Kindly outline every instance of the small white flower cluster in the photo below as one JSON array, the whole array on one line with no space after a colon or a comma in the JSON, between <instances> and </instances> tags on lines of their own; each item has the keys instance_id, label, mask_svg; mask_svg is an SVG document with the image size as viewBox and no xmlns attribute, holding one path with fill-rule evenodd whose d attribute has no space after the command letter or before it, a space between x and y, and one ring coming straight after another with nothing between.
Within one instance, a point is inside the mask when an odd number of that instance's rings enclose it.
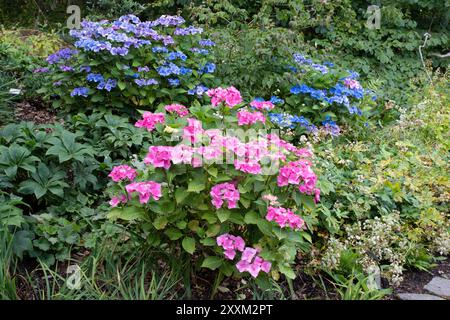
<instances>
[{"instance_id":1,"label":"small white flower cluster","mask_svg":"<svg viewBox=\"0 0 450 320\"><path fill-rule=\"evenodd\" d=\"M382 264L384 264L380 275L389 280L392 285L397 285L401 283L402 279L403 266L406 262L406 258L409 246L407 241L402 237L400 219L398 212L392 214L383 216L350 225L345 227L346 238L342 239L331 238L328 243L328 246L322 258L322 266L332 269L338 268L341 254L345 250L351 249L358 253L360 260L358 261L367 273Z\"/></svg>"}]
</instances>

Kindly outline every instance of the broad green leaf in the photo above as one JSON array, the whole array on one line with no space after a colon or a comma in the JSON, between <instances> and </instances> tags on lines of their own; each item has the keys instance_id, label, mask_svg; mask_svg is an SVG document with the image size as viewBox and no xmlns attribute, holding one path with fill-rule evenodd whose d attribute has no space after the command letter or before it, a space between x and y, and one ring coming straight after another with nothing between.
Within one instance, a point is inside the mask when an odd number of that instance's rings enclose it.
<instances>
[{"instance_id":1,"label":"broad green leaf","mask_svg":"<svg viewBox=\"0 0 450 320\"><path fill-rule=\"evenodd\" d=\"M125 221L142 220L145 218L145 211L143 208L139 207L135 207L129 206L130 207L118 208L114 208L108 213L107 217L112 220L115 220L120 219Z\"/></svg>"},{"instance_id":2,"label":"broad green leaf","mask_svg":"<svg viewBox=\"0 0 450 320\"><path fill-rule=\"evenodd\" d=\"M217 269L218 268L222 265L223 260L219 257L215 256L209 256L204 259L201 266L203 268L207 268L213 270Z\"/></svg>"},{"instance_id":3,"label":"broad green leaf","mask_svg":"<svg viewBox=\"0 0 450 320\"><path fill-rule=\"evenodd\" d=\"M164 229L168 222L167 217L163 216L158 216L153 222L154 227L158 230L160 230Z\"/></svg>"},{"instance_id":4,"label":"broad green leaf","mask_svg":"<svg viewBox=\"0 0 450 320\"><path fill-rule=\"evenodd\" d=\"M182 242L182 246L184 250L190 254L193 254L195 250L195 240L191 237L185 237Z\"/></svg>"},{"instance_id":5,"label":"broad green leaf","mask_svg":"<svg viewBox=\"0 0 450 320\"><path fill-rule=\"evenodd\" d=\"M280 265L279 268L280 272L286 276L287 278L291 279L295 279L296 277L295 273L290 266Z\"/></svg>"},{"instance_id":6,"label":"broad green leaf","mask_svg":"<svg viewBox=\"0 0 450 320\"><path fill-rule=\"evenodd\" d=\"M165 234L170 238L168 239L173 240L171 241L177 240L182 237L183 234L182 233L179 229L175 228L168 228L165 232Z\"/></svg>"},{"instance_id":7,"label":"broad green leaf","mask_svg":"<svg viewBox=\"0 0 450 320\"><path fill-rule=\"evenodd\" d=\"M250 211L245 214L244 220L246 224L257 224L257 223L260 218L259 218L257 213L253 211Z\"/></svg>"},{"instance_id":8,"label":"broad green leaf","mask_svg":"<svg viewBox=\"0 0 450 320\"><path fill-rule=\"evenodd\" d=\"M209 226L206 232L206 235L209 237L213 237L217 235L220 231L221 228L219 224L214 224Z\"/></svg>"},{"instance_id":9,"label":"broad green leaf","mask_svg":"<svg viewBox=\"0 0 450 320\"><path fill-rule=\"evenodd\" d=\"M193 192L198 193L206 188L205 182L194 179L195 180L190 181L188 185L188 192Z\"/></svg>"},{"instance_id":10,"label":"broad green leaf","mask_svg":"<svg viewBox=\"0 0 450 320\"><path fill-rule=\"evenodd\" d=\"M219 221L223 223L224 222L228 220L231 214L231 211L222 208L217 211L217 216L219 219Z\"/></svg>"}]
</instances>

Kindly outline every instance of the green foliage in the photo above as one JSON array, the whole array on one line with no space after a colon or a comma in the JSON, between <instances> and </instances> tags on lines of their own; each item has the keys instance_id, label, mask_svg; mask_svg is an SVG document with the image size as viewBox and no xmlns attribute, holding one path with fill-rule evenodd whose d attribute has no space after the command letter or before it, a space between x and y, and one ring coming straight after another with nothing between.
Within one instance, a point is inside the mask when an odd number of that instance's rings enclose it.
<instances>
[{"instance_id":1,"label":"green foliage","mask_svg":"<svg viewBox=\"0 0 450 320\"><path fill-rule=\"evenodd\" d=\"M98 1L93 1L87 4L86 9L88 13L87 18L92 21L106 19L112 19L120 17L120 16L132 13L132 14L139 15L151 4L148 3L142 4L138 1L132 0L96 0Z\"/></svg>"},{"instance_id":2,"label":"green foliage","mask_svg":"<svg viewBox=\"0 0 450 320\"><path fill-rule=\"evenodd\" d=\"M331 277L331 281L335 288L341 300L381 300L385 295L389 294L393 291L389 289L384 289L380 290L372 288L368 285L369 280L363 273L354 272L350 277L346 277L341 274L335 273L328 273Z\"/></svg>"},{"instance_id":3,"label":"green foliage","mask_svg":"<svg viewBox=\"0 0 450 320\"><path fill-rule=\"evenodd\" d=\"M22 259L25 255L40 259L49 264L69 258L70 248L90 248L98 235L97 230L104 224L105 210L97 205L102 198L100 191L107 185L106 172L115 162L125 159L131 152L135 152L142 144L142 139L146 134L136 128L125 119L108 113L94 113L89 116L79 115L68 118L63 126L59 124L49 125L35 125L31 123L10 124L0 129L0 186L2 190L0 209L0 225L10 230L15 227L17 231L14 236L13 253Z\"/></svg>"},{"instance_id":4,"label":"green foliage","mask_svg":"<svg viewBox=\"0 0 450 320\"><path fill-rule=\"evenodd\" d=\"M435 0L425 1L405 0L399 1L384 1L380 4L381 12L381 29L370 29L366 28L368 2L359 0L324 1L318 0L276 0L251 2L230 0L226 1L213 0L186 4L178 1L161 0L153 3L152 7L165 8L174 13L177 9L195 21L204 25L213 38L219 43L215 53L219 61L223 62L218 71L219 77L223 76L226 83L230 78L243 93L251 92L257 95L268 92L264 90L274 85L269 92L274 92L277 81L281 75L277 72L270 73L278 68L279 61L270 59L274 57L286 57L285 52L300 51L315 58L325 57L330 61L338 61L341 66L357 71L373 85L377 88L381 99L395 101L403 106L407 105L416 88L410 79L417 78L418 83L425 84L426 78L418 53L419 46L423 44L423 34L428 31L432 36L424 50L425 58L431 60L434 67L446 67L449 61L430 54L445 53L449 42L449 27L448 20L449 4L444 1ZM392 115L388 114L382 116L387 121L392 120ZM253 72L239 72L245 70Z\"/></svg>"},{"instance_id":5,"label":"green foliage","mask_svg":"<svg viewBox=\"0 0 450 320\"><path fill-rule=\"evenodd\" d=\"M0 232L0 300L18 300L16 278L12 273L14 269L14 256L12 252L12 237L6 232L2 228ZM2 216L2 205L0 202L0 220Z\"/></svg>"},{"instance_id":6,"label":"green foliage","mask_svg":"<svg viewBox=\"0 0 450 320\"><path fill-rule=\"evenodd\" d=\"M329 186L321 191L327 196L321 203L319 210L321 217L327 225L330 232L336 232L339 228L338 220L345 221L363 220L398 210L407 219L417 219L424 211L434 208L441 212L448 212L448 184L449 126L448 107L448 96L444 93L447 86L444 79L427 89L424 97L417 97L416 106L404 111L399 122L384 129L369 128L361 132L355 132L361 139L353 139L349 136L323 144L318 153L320 160L317 164L322 174L322 186Z\"/></svg>"},{"instance_id":7,"label":"green foliage","mask_svg":"<svg viewBox=\"0 0 450 320\"><path fill-rule=\"evenodd\" d=\"M22 94L27 98L36 96L36 91L44 85L43 77L38 74L32 73L35 69L43 66L42 59L52 52L61 47L62 42L58 36L54 33L45 33L35 30L22 29L10 30L0 29L0 67L1 71L0 84L0 92L3 88L3 78L10 78L11 82L8 83L6 88L18 88L22 90ZM1 92L0 98L2 98Z\"/></svg>"}]
</instances>

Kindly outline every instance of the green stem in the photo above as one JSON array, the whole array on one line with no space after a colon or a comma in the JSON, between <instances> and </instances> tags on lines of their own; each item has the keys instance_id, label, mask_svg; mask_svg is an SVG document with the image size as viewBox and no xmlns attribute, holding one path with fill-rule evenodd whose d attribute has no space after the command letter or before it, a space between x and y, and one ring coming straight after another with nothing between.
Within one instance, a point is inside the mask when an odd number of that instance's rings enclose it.
<instances>
[{"instance_id":1,"label":"green stem","mask_svg":"<svg viewBox=\"0 0 450 320\"><path fill-rule=\"evenodd\" d=\"M219 273L218 273L213 286L211 297L211 299L214 299L215 294L216 296L217 290L218 288L223 279L223 274L221 270L219 270Z\"/></svg>"},{"instance_id":2,"label":"green stem","mask_svg":"<svg viewBox=\"0 0 450 320\"><path fill-rule=\"evenodd\" d=\"M286 278L288 283L289 289L291 296L292 301L296 296L294 289L293 283L292 279L288 278Z\"/></svg>"}]
</instances>

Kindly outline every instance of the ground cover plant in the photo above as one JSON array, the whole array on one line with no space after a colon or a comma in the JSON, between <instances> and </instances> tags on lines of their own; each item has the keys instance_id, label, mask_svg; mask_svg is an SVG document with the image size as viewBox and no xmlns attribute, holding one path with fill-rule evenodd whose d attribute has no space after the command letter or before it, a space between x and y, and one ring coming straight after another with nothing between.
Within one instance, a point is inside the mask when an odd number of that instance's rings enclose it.
<instances>
[{"instance_id":1,"label":"ground cover plant","mask_svg":"<svg viewBox=\"0 0 450 320\"><path fill-rule=\"evenodd\" d=\"M391 299L412 272L427 272L447 266L450 247L449 197L449 93L446 51L448 41L443 2L426 1L415 8L410 1L387 2L380 8L386 24L379 29L366 29L367 7L360 1L275 1L255 2L229 1L183 2L120 0L86 4L87 19L73 31L49 22L40 25L47 3L42 7L39 22L26 30L28 18L12 27L1 10L0 52L0 299L332 299ZM433 35L423 51L424 62L417 53L425 29Z\"/></svg>"}]
</instances>

